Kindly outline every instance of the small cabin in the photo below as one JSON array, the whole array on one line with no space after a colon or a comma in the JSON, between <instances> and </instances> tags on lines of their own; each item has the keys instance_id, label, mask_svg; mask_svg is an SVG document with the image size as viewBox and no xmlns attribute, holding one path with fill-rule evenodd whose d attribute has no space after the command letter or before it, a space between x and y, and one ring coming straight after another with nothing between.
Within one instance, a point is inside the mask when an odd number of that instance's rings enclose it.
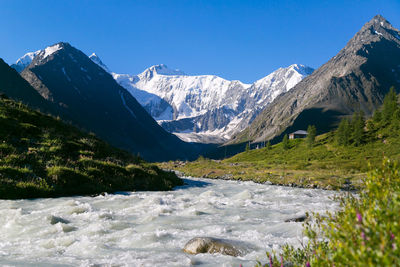
<instances>
[{"instance_id":1,"label":"small cabin","mask_svg":"<svg viewBox=\"0 0 400 267\"><path fill-rule=\"evenodd\" d=\"M302 130L298 130L294 132L289 134L289 139L292 139L303 138L307 137L307 131Z\"/></svg>"}]
</instances>

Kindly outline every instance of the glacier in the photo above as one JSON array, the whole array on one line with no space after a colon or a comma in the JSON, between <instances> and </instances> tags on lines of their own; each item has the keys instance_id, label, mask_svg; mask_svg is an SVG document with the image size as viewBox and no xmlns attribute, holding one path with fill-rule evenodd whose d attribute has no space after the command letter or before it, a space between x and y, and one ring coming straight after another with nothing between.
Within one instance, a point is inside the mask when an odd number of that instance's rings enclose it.
<instances>
[{"instance_id":1,"label":"glacier","mask_svg":"<svg viewBox=\"0 0 400 267\"><path fill-rule=\"evenodd\" d=\"M279 95L288 91L315 70L311 68L300 64L294 64L284 68L280 68L251 84L244 83L238 80L228 80L215 75L189 75L178 69L173 69L164 64L151 66L139 74L120 74L112 72L102 61L95 52L88 57L106 71L140 103L146 110L164 129L175 134L184 141L206 143L222 143L228 140L235 134L246 128L263 109ZM55 45L39 51L27 53L13 64L14 69L21 71L32 62L33 58L40 53L46 57L59 48Z\"/></svg>"},{"instance_id":2,"label":"glacier","mask_svg":"<svg viewBox=\"0 0 400 267\"><path fill-rule=\"evenodd\" d=\"M288 91L304 78L313 72L312 68L299 64L294 64L284 68L280 68L268 75L251 84L247 84L237 80L230 81L214 75L188 75L179 70L169 69L165 64L153 66L137 75L111 73L118 83L129 91L165 129L175 134L184 141L208 143L222 143L230 139L232 135L246 128L261 110L274 100L279 95Z\"/></svg>"}]
</instances>

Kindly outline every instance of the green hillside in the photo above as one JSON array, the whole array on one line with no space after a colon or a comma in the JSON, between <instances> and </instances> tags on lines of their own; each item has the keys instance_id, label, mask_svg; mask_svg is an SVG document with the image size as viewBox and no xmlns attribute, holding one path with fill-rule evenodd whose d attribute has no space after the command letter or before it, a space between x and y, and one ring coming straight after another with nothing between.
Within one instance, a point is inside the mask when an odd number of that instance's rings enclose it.
<instances>
[{"instance_id":1,"label":"green hillside","mask_svg":"<svg viewBox=\"0 0 400 267\"><path fill-rule=\"evenodd\" d=\"M54 118L32 110L22 104L8 99L4 95L0 97L0 199L28 198L94 194L105 192L143 190L168 190L183 183L175 174L163 171L153 164L146 163L139 158L128 153L114 148L90 134L86 134Z\"/></svg>"},{"instance_id":2,"label":"green hillside","mask_svg":"<svg viewBox=\"0 0 400 267\"><path fill-rule=\"evenodd\" d=\"M246 151L224 160L218 161L201 158L193 162L170 162L162 164L163 168L175 169L191 176L229 179L252 180L258 182L264 182L269 181L275 184L334 189L339 188L345 188L349 189L360 186L362 178L370 168L380 166L384 155L396 161L400 160L400 108L396 95L393 90L385 97L385 102L381 110L376 112L370 120L364 122L362 115L357 113L351 118L343 120L339 129L316 137L310 146L307 139L288 140L287 144L281 143L268 147Z\"/></svg>"}]
</instances>

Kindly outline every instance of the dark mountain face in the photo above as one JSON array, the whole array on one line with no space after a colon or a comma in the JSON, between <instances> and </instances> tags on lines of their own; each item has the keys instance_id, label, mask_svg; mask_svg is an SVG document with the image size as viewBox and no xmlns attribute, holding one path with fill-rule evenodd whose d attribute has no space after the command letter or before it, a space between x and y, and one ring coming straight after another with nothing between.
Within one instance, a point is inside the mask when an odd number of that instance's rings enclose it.
<instances>
[{"instance_id":1,"label":"dark mountain face","mask_svg":"<svg viewBox=\"0 0 400 267\"><path fill-rule=\"evenodd\" d=\"M134 153L138 153L148 160L166 160L180 158L190 158L195 156L190 144L184 143L176 137L162 129L154 120L126 90L117 84L110 74L96 64L83 53L66 43L60 43L44 49L36 56L28 67L22 71L21 75L33 86L40 95L60 111L59 113L64 119L68 120L82 128L95 133L100 137L114 145Z\"/></svg>"},{"instance_id":2,"label":"dark mountain face","mask_svg":"<svg viewBox=\"0 0 400 267\"><path fill-rule=\"evenodd\" d=\"M0 58L0 93L5 94L6 96L18 101L20 101L27 105L31 106L33 108L39 109L44 112L56 113L57 111L44 99L42 97L27 81L23 79L15 69L13 69L6 63Z\"/></svg>"},{"instance_id":3,"label":"dark mountain face","mask_svg":"<svg viewBox=\"0 0 400 267\"><path fill-rule=\"evenodd\" d=\"M377 15L362 28L337 55L295 86L292 90L278 97L265 109L261 113L247 129L234 137L231 143L237 143L249 139L256 142L271 139L289 132L301 129L305 130L310 123L315 125L320 133L336 127L338 120L343 116L347 116L358 110L363 110L367 116L371 115L376 108L381 105L384 96L392 85L400 90L400 32L381 16Z\"/></svg>"}]
</instances>

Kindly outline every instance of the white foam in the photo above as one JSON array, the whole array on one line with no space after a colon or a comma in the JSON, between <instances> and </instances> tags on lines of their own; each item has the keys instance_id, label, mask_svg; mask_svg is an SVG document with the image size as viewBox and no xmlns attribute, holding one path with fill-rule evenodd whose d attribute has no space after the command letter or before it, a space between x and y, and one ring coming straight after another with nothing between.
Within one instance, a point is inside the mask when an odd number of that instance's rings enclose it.
<instances>
[{"instance_id":1,"label":"white foam","mask_svg":"<svg viewBox=\"0 0 400 267\"><path fill-rule=\"evenodd\" d=\"M284 220L301 215L308 211L316 211L333 210L338 206L328 198L334 194L328 191L282 187L244 182L198 179L185 180L189 184L170 192L135 192L127 194L108 194L104 196L8 201L0 200L0 264L31 266L48 265L90 266L95 265L160 266L190 266L192 262L202 266L254 266L257 259L265 263L265 250L278 249L285 243L298 245L302 237L302 224L293 222L285 223ZM241 258L219 255L188 255L181 251L186 242L197 236L209 236L243 243L246 254ZM48 219L51 215L65 220L52 225Z\"/></svg>"}]
</instances>

